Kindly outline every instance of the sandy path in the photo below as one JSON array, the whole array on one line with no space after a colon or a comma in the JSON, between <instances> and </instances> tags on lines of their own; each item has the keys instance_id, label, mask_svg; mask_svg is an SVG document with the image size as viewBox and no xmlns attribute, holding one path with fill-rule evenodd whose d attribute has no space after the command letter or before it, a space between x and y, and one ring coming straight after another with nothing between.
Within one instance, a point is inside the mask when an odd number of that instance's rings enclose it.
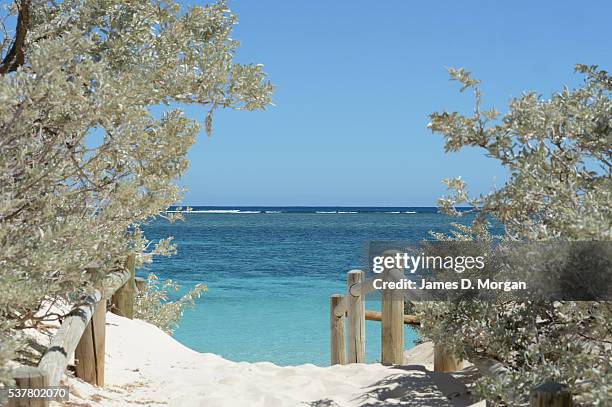
<instances>
[{"instance_id":1,"label":"sandy path","mask_svg":"<svg viewBox=\"0 0 612 407\"><path fill-rule=\"evenodd\" d=\"M157 328L142 321L130 320L107 313L106 386L100 389L71 377L66 380L71 388L71 402L62 404L68 406L191 406L222 407L262 406L266 407L291 406L333 407L338 406L467 406L472 403L462 383L462 374L452 375L431 372L431 345L425 344L407 352L407 365L399 368L386 367L379 364L356 364L323 368L308 364L299 366L281 367L268 362L254 363L228 361L216 355L199 353L185 347Z\"/></svg>"}]
</instances>

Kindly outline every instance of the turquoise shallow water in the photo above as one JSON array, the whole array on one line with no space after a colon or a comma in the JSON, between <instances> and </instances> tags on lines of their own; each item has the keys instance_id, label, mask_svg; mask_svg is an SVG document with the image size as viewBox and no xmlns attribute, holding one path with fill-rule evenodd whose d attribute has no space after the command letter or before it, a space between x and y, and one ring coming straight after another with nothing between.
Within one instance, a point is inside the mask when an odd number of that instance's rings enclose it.
<instances>
[{"instance_id":1,"label":"turquoise shallow water","mask_svg":"<svg viewBox=\"0 0 612 407\"><path fill-rule=\"evenodd\" d=\"M178 254L170 258L160 258L139 274L144 276L150 270L162 278L172 278L185 288L198 283L207 284L208 290L193 308L186 312L175 334L176 339L197 351L214 353L235 361L268 361L281 365L311 363L326 367L329 363L329 295L346 291L346 271L355 268L362 268L365 242L369 240L408 240L425 238L429 230L448 231L451 218L437 213L434 208L194 208L198 213L187 214L185 222L171 223L158 219L144 229L149 240L173 235L178 246ZM366 358L369 363L380 359L380 323L366 321ZM417 336L408 326L405 333L405 347L412 347ZM369 309L379 309L379 302L371 301L365 306Z\"/></svg>"}]
</instances>

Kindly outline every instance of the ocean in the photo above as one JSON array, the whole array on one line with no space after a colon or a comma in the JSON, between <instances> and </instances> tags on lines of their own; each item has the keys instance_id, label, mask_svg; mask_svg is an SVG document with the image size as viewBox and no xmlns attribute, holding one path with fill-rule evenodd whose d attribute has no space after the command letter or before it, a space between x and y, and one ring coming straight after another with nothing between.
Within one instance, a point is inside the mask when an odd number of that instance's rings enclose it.
<instances>
[{"instance_id":1,"label":"ocean","mask_svg":"<svg viewBox=\"0 0 612 407\"><path fill-rule=\"evenodd\" d=\"M181 292L198 283L206 284L208 289L192 309L186 311L174 335L178 341L199 352L214 353L230 360L252 362L268 361L280 365L296 365L310 363L321 366L330 365L329 298L332 293L346 293L346 272L352 269L362 268L366 242L373 240L418 240L428 237L428 231L449 231L451 222L458 220L439 213L436 208L410 207L379 208L367 207L193 207L193 212L184 215L186 220L172 223L158 218L143 228L151 241L173 235L179 254L169 258L156 258L153 264L137 272L144 277L151 271L162 279L171 278L182 286ZM366 362L380 362L380 322L366 321ZM407 349L413 346L418 336L412 328L405 327L405 345ZM379 310L381 305L376 301L368 301L365 308ZM461 223L469 222L471 215L460 218Z\"/></svg>"}]
</instances>

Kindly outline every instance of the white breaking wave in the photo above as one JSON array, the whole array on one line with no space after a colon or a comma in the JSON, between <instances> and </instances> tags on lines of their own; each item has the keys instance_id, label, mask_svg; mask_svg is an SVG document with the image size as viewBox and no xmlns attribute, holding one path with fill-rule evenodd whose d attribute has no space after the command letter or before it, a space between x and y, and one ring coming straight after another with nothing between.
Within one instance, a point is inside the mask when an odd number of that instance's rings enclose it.
<instances>
[{"instance_id":1,"label":"white breaking wave","mask_svg":"<svg viewBox=\"0 0 612 407\"><path fill-rule=\"evenodd\" d=\"M272 214L285 213L282 211L271 210L259 211L246 210L234 209L210 209L208 210L193 210L189 211L185 210L166 210L165 213L172 213L213 214L256 214L261 213ZM315 214L357 214L361 212L355 211L316 211ZM416 214L416 211L389 211L383 213L390 214Z\"/></svg>"},{"instance_id":2,"label":"white breaking wave","mask_svg":"<svg viewBox=\"0 0 612 407\"><path fill-rule=\"evenodd\" d=\"M356 214L360 212L352 211L317 211L314 213L321 214Z\"/></svg>"},{"instance_id":3,"label":"white breaking wave","mask_svg":"<svg viewBox=\"0 0 612 407\"><path fill-rule=\"evenodd\" d=\"M173 210L175 211L168 210L167 213L198 213L221 214L254 214L261 213L258 211L253 211L231 210L205 210L179 211Z\"/></svg>"}]
</instances>

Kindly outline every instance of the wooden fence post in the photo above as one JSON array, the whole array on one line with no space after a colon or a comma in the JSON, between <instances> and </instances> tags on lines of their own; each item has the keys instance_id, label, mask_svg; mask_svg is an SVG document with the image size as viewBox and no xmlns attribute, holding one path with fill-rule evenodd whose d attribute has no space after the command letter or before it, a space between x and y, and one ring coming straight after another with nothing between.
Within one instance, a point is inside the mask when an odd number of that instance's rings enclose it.
<instances>
[{"instance_id":1,"label":"wooden fence post","mask_svg":"<svg viewBox=\"0 0 612 407\"><path fill-rule=\"evenodd\" d=\"M343 315L339 317L335 315L335 307L342 301L343 296L339 294L333 294L330 299L330 325L331 347L331 365L338 364L346 364L346 347L345 324L345 316Z\"/></svg>"},{"instance_id":2,"label":"wooden fence post","mask_svg":"<svg viewBox=\"0 0 612 407\"><path fill-rule=\"evenodd\" d=\"M112 297L112 304L111 311L118 315L133 319L134 311L134 301L136 292L135 273L135 256L133 253L128 255L126 262L126 268L130 271L130 276L125 284L116 291Z\"/></svg>"},{"instance_id":3,"label":"wooden fence post","mask_svg":"<svg viewBox=\"0 0 612 407\"><path fill-rule=\"evenodd\" d=\"M545 381L545 382L537 386L530 393L530 407L570 407L573 405L572 396L565 385L550 381Z\"/></svg>"},{"instance_id":4,"label":"wooden fence post","mask_svg":"<svg viewBox=\"0 0 612 407\"><path fill-rule=\"evenodd\" d=\"M381 343L381 362L384 364L394 364L399 365L403 364L404 330L404 306L403 295L399 290L389 289L383 289L381 294L382 298ZM393 281L390 276L392 270L383 270L383 281Z\"/></svg>"},{"instance_id":5,"label":"wooden fence post","mask_svg":"<svg viewBox=\"0 0 612 407\"><path fill-rule=\"evenodd\" d=\"M104 386L105 350L105 334L106 312L106 299L102 298L96 305L94 312L75 350L75 370L76 376L87 382L101 387Z\"/></svg>"},{"instance_id":6,"label":"wooden fence post","mask_svg":"<svg viewBox=\"0 0 612 407\"><path fill-rule=\"evenodd\" d=\"M463 367L463 361L457 358L452 354L445 349L443 345L434 344L434 372L455 372L461 370Z\"/></svg>"},{"instance_id":7,"label":"wooden fence post","mask_svg":"<svg viewBox=\"0 0 612 407\"><path fill-rule=\"evenodd\" d=\"M348 307L347 311L348 317L348 363L365 363L365 302L362 294L354 295L351 291L351 287L364 281L364 273L359 270L350 270L347 275L347 287Z\"/></svg>"},{"instance_id":8,"label":"wooden fence post","mask_svg":"<svg viewBox=\"0 0 612 407\"><path fill-rule=\"evenodd\" d=\"M13 377L15 381L15 388L26 389L40 389L48 386L48 381L46 376L39 367L25 366L17 369L13 372ZM8 405L10 407L45 407L49 406L49 401L44 399L36 398L10 398Z\"/></svg>"}]
</instances>

